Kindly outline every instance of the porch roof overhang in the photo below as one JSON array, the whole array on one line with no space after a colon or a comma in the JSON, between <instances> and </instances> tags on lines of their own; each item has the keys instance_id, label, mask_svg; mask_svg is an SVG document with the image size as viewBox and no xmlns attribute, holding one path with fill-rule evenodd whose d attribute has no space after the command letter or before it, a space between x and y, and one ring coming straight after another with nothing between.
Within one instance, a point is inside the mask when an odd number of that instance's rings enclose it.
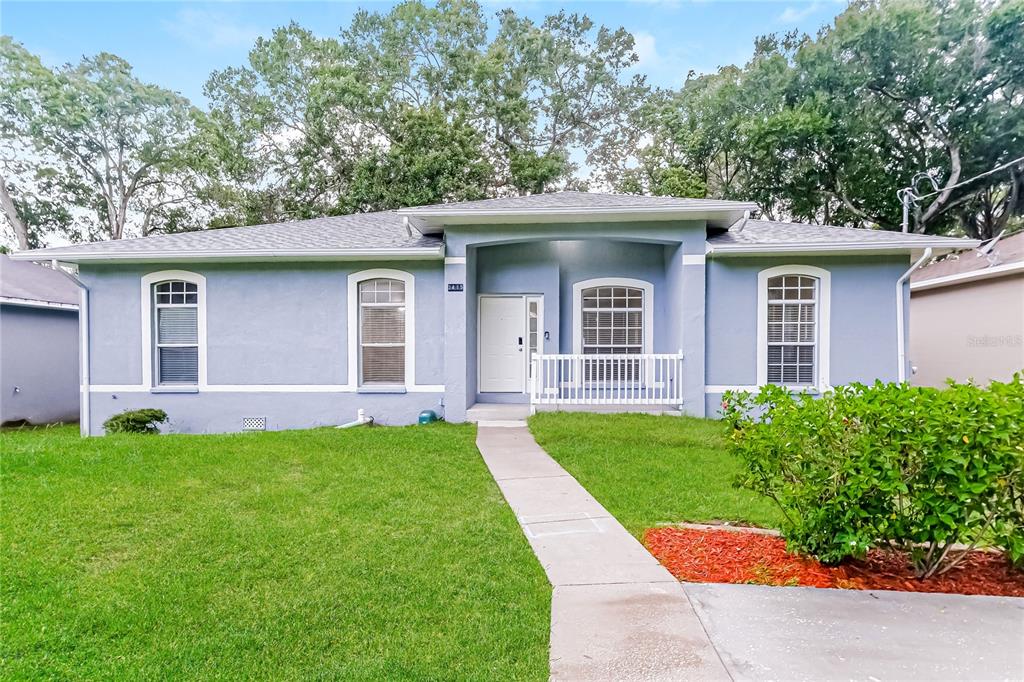
<instances>
[{"instance_id":1,"label":"porch roof overhang","mask_svg":"<svg viewBox=\"0 0 1024 682\"><path fill-rule=\"evenodd\" d=\"M449 226L470 225L474 226L543 223L569 223L679 221L702 220L715 227L727 227L743 217L746 212L758 209L758 205L751 202L720 201L704 201L699 206L687 207L674 206L624 207L552 207L513 209L504 208L480 209L458 208L458 205L398 209L398 214L409 219L413 227L423 234L440 234Z\"/></svg>"}]
</instances>

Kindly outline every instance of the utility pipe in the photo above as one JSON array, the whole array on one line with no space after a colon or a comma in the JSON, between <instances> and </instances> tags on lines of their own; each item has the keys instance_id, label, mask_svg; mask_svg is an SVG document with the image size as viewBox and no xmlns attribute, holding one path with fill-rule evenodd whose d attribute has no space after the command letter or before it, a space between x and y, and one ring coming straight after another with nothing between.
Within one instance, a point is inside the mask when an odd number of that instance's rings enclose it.
<instances>
[{"instance_id":1,"label":"utility pipe","mask_svg":"<svg viewBox=\"0 0 1024 682\"><path fill-rule=\"evenodd\" d=\"M897 324L898 362L898 380L901 384L906 381L906 332L907 320L904 299L904 285L914 271L931 258L933 249L929 247L924 250L923 255L899 278L896 284Z\"/></svg>"},{"instance_id":2,"label":"utility pipe","mask_svg":"<svg viewBox=\"0 0 1024 682\"><path fill-rule=\"evenodd\" d=\"M364 425L369 425L373 423L373 417L366 417L364 409L357 409L357 416L356 420L338 426L335 428L344 429Z\"/></svg>"}]
</instances>

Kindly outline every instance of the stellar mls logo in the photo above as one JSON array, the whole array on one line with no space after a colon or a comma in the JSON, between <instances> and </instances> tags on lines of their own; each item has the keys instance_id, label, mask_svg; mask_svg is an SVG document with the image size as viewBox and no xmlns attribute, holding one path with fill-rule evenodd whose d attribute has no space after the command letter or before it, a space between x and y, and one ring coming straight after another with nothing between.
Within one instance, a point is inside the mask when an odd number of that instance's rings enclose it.
<instances>
[{"instance_id":1,"label":"stellar mls logo","mask_svg":"<svg viewBox=\"0 0 1024 682\"><path fill-rule=\"evenodd\" d=\"M984 348L991 347L1021 347L1024 343L1024 336L1011 334L1009 335L995 335L975 336L971 335L967 336L967 346Z\"/></svg>"}]
</instances>

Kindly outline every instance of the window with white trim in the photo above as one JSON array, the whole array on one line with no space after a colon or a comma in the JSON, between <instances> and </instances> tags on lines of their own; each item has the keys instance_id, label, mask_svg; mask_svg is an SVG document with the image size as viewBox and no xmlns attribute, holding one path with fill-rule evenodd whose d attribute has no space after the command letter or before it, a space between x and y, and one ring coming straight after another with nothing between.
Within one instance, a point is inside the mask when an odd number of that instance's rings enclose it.
<instances>
[{"instance_id":1,"label":"window with white trim","mask_svg":"<svg viewBox=\"0 0 1024 682\"><path fill-rule=\"evenodd\" d=\"M406 352L406 296L405 281L388 278L376 278L362 281L358 284L359 304L359 354L360 380L362 384L404 384L406 380L405 356Z\"/></svg>"},{"instance_id":2,"label":"window with white trim","mask_svg":"<svg viewBox=\"0 0 1024 682\"><path fill-rule=\"evenodd\" d=\"M198 385L199 375L199 289L197 283L179 280L160 281L152 285L153 316L154 369L158 385Z\"/></svg>"},{"instance_id":3,"label":"window with white trim","mask_svg":"<svg viewBox=\"0 0 1024 682\"><path fill-rule=\"evenodd\" d=\"M786 385L813 385L817 382L819 307L819 279L813 276L794 274L786 274L767 278L767 383Z\"/></svg>"},{"instance_id":4,"label":"window with white trim","mask_svg":"<svg viewBox=\"0 0 1024 682\"><path fill-rule=\"evenodd\" d=\"M583 289L581 294L582 354L641 354L644 350L644 292L641 288L622 286L597 286ZM616 379L631 378L636 369L633 363L611 363L614 372L622 371L631 376L624 377L588 376L595 373L602 374L604 364L587 362L587 380L612 378Z\"/></svg>"}]
</instances>

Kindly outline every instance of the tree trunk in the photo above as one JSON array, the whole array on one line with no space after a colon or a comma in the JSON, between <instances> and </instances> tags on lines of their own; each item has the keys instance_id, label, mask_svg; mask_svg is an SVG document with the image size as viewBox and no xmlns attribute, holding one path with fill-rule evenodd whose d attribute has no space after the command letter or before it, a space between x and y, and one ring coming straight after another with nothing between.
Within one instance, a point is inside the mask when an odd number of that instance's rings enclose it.
<instances>
[{"instance_id":1,"label":"tree trunk","mask_svg":"<svg viewBox=\"0 0 1024 682\"><path fill-rule=\"evenodd\" d=\"M28 239L28 229L26 224L18 214L16 207L7 189L6 180L2 174L0 174L0 210L6 217L12 226L15 232L20 250L24 250L29 248Z\"/></svg>"}]
</instances>

